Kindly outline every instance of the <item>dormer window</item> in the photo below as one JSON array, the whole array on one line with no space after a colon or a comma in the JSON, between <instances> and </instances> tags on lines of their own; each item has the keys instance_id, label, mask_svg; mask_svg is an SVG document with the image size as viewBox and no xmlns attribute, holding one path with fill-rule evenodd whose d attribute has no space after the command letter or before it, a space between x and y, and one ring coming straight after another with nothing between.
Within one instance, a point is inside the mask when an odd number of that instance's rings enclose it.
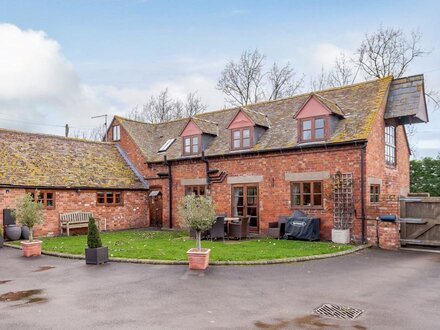
<instances>
[{"instance_id":1,"label":"dormer window","mask_svg":"<svg viewBox=\"0 0 440 330\"><path fill-rule=\"evenodd\" d=\"M300 119L300 141L303 142L319 141L325 139L325 130L326 122L325 117L318 117L314 118Z\"/></svg>"},{"instance_id":2,"label":"dormer window","mask_svg":"<svg viewBox=\"0 0 440 330\"><path fill-rule=\"evenodd\" d=\"M120 125L116 125L112 127L112 140L115 141L120 141Z\"/></svg>"},{"instance_id":3,"label":"dormer window","mask_svg":"<svg viewBox=\"0 0 440 330\"><path fill-rule=\"evenodd\" d=\"M235 150L246 149L250 148L252 144L252 129L253 128L249 127L247 128L243 128L233 129L232 132L232 147L231 149Z\"/></svg>"},{"instance_id":4,"label":"dormer window","mask_svg":"<svg viewBox=\"0 0 440 330\"><path fill-rule=\"evenodd\" d=\"M231 119L229 123L226 127L230 130L230 150L244 150L253 148L260 138L269 127L269 122L266 115L249 109L240 108Z\"/></svg>"},{"instance_id":5,"label":"dormer window","mask_svg":"<svg viewBox=\"0 0 440 330\"><path fill-rule=\"evenodd\" d=\"M194 135L192 136L187 136L183 137L183 154L186 155L195 155L199 154L200 150L200 135Z\"/></svg>"},{"instance_id":6,"label":"dormer window","mask_svg":"<svg viewBox=\"0 0 440 330\"><path fill-rule=\"evenodd\" d=\"M315 94L311 94L299 109L294 116L297 121L297 134L299 143L303 143L328 140L333 133L335 127L338 121L344 119L345 117L343 110L334 102L322 96Z\"/></svg>"}]
</instances>

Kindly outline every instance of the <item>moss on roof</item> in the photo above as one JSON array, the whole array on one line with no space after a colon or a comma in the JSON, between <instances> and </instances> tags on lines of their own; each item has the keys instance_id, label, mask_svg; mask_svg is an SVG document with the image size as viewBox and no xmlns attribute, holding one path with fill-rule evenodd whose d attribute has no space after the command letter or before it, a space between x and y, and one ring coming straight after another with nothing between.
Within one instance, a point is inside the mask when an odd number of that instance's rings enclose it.
<instances>
[{"instance_id":1,"label":"moss on roof","mask_svg":"<svg viewBox=\"0 0 440 330\"><path fill-rule=\"evenodd\" d=\"M96 142L50 135L18 132L0 129L0 186L50 187L67 188L71 187L80 188L109 188L132 189L143 189L143 186L118 151L113 143Z\"/></svg>"},{"instance_id":2,"label":"moss on roof","mask_svg":"<svg viewBox=\"0 0 440 330\"><path fill-rule=\"evenodd\" d=\"M393 77L384 78L342 87L329 89L313 93L330 108L332 112L342 117L338 122L327 144L363 140L367 139L376 115L385 103L388 89ZM259 126L268 127L259 139L257 143L250 151L280 149L293 147L297 145L297 125L294 116L300 108L312 93L308 93L292 97L271 101L262 102L246 106L244 110ZM163 160L164 153L158 153L158 148L170 138L177 138L166 153L168 159L177 159L182 158L181 141L179 134L189 119L182 119L156 124L145 123L117 117L120 122L137 145L147 161L154 162ZM194 117L203 120L218 124L218 136L212 139L205 151L206 156L230 154L230 133L227 126L240 108L234 108L202 113Z\"/></svg>"}]
</instances>

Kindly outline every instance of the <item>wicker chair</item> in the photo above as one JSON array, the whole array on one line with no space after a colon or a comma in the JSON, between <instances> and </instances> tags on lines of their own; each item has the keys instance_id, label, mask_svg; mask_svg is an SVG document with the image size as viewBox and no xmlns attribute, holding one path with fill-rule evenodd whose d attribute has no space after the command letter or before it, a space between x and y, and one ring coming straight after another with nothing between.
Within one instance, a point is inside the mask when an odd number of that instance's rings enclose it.
<instances>
[{"instance_id":1,"label":"wicker chair","mask_svg":"<svg viewBox=\"0 0 440 330\"><path fill-rule=\"evenodd\" d=\"M247 238L249 233L249 219L248 217L244 217L237 222L233 222L229 224L228 237L236 239Z\"/></svg>"},{"instance_id":2,"label":"wicker chair","mask_svg":"<svg viewBox=\"0 0 440 330\"><path fill-rule=\"evenodd\" d=\"M278 238L278 239L284 236L285 230L285 225L289 216L278 216L278 220L275 222L271 222L269 223L268 234L269 237Z\"/></svg>"},{"instance_id":3,"label":"wicker chair","mask_svg":"<svg viewBox=\"0 0 440 330\"><path fill-rule=\"evenodd\" d=\"M217 216L214 224L210 230L210 234L209 235L211 239L211 242L213 239L217 239L221 238L224 242L225 234L225 216Z\"/></svg>"}]
</instances>

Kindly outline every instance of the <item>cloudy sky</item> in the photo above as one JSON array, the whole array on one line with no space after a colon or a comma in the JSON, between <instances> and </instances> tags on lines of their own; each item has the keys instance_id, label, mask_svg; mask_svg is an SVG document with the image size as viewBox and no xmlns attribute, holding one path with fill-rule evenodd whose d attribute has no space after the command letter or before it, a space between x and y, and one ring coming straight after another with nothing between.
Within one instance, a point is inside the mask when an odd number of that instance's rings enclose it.
<instances>
[{"instance_id":1,"label":"cloudy sky","mask_svg":"<svg viewBox=\"0 0 440 330\"><path fill-rule=\"evenodd\" d=\"M99 120L89 117L102 114L124 114L132 108L145 102L149 97L167 87L174 97L184 97L188 92L196 90L211 111L225 106L223 95L214 87L224 65L228 60L237 58L243 50L257 48L267 56L267 62L293 63L296 70L306 75L306 89L311 77L316 76L322 68L330 68L339 53L353 54L366 32L374 31L382 25L402 28L409 32L418 28L423 34L423 47L431 51L429 55L415 62L407 74L425 73L426 90L440 90L440 38L439 1L253 1L177 1L133 0L41 1L0 0L0 127L48 133L64 134L63 124L67 123L75 130L89 130L99 124ZM430 123L418 125L416 134L410 140L416 148L416 156L435 156L440 150L440 111L430 106Z\"/></svg>"}]
</instances>

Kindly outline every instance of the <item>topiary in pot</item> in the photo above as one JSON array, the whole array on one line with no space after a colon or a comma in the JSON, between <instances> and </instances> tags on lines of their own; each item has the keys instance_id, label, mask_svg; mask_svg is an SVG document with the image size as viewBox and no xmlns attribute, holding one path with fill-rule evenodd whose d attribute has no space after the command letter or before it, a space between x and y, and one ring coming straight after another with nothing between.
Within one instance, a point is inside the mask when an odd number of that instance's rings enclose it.
<instances>
[{"instance_id":1,"label":"topiary in pot","mask_svg":"<svg viewBox=\"0 0 440 330\"><path fill-rule=\"evenodd\" d=\"M215 221L215 208L212 199L209 197L202 196L188 195L184 199L180 208L181 224L182 227L194 230L196 233L196 248L188 250L187 253L189 261L189 268L203 270L207 268L209 264L209 259L210 249L202 249L201 244L201 233L206 230L210 229L213 225Z\"/></svg>"},{"instance_id":2,"label":"topiary in pot","mask_svg":"<svg viewBox=\"0 0 440 330\"><path fill-rule=\"evenodd\" d=\"M23 254L23 256L27 257L36 256L40 256L42 248L42 241L33 239L34 226L40 224L44 223L44 216L43 211L44 207L41 203L35 202L33 198L30 194L26 194L18 199L16 204L16 208L13 212L13 216L17 219L18 223L29 228L29 240L21 242ZM38 191L35 192L38 194Z\"/></svg>"},{"instance_id":3,"label":"topiary in pot","mask_svg":"<svg viewBox=\"0 0 440 330\"><path fill-rule=\"evenodd\" d=\"M95 265L104 263L108 262L108 247L103 247L98 228L95 219L92 217L90 217L88 227L87 246L88 246L85 250L86 264L95 264Z\"/></svg>"}]
</instances>

